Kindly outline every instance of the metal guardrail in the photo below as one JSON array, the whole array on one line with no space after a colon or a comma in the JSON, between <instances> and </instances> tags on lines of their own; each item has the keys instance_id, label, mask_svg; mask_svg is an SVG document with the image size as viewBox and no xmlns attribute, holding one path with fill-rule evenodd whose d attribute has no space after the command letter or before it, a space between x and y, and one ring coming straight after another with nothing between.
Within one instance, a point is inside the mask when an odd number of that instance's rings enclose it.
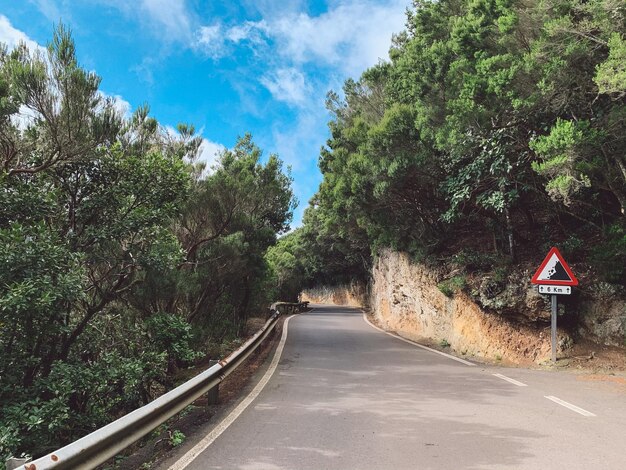
<instances>
[{"instance_id":1,"label":"metal guardrail","mask_svg":"<svg viewBox=\"0 0 626 470\"><path fill-rule=\"evenodd\" d=\"M92 469L108 460L154 429L216 386L240 364L258 347L274 328L280 315L279 308L280 303L271 305L272 315L261 329L232 354L190 380L142 407L74 442L47 455L18 467L25 470L67 469L82 470Z\"/></svg>"},{"instance_id":2,"label":"metal guardrail","mask_svg":"<svg viewBox=\"0 0 626 470\"><path fill-rule=\"evenodd\" d=\"M283 314L290 313L295 313L299 312L308 307L309 301L294 303L288 302L276 302L269 308L273 311L279 312Z\"/></svg>"}]
</instances>

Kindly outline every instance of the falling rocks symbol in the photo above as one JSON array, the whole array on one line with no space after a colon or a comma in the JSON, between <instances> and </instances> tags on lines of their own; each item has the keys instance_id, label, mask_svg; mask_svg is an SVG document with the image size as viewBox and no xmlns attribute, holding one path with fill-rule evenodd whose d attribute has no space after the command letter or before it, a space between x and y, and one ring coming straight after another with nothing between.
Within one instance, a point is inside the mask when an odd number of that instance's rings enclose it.
<instances>
[{"instance_id":1,"label":"falling rocks symbol","mask_svg":"<svg viewBox=\"0 0 626 470\"><path fill-rule=\"evenodd\" d=\"M572 280L562 265L560 261L557 261L553 268L549 272L548 280L562 280L567 281Z\"/></svg>"}]
</instances>

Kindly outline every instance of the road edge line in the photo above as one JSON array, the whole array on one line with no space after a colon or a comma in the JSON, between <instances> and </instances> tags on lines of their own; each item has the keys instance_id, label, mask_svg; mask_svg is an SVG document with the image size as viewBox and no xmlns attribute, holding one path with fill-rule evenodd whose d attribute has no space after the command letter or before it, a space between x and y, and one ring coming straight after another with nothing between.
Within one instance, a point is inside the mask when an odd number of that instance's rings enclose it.
<instances>
[{"instance_id":1,"label":"road edge line","mask_svg":"<svg viewBox=\"0 0 626 470\"><path fill-rule=\"evenodd\" d=\"M292 315L284 321L282 335L269 367L262 378L244 400L243 400L206 436L172 465L167 470L183 470L191 463L215 441L245 410L257 397L267 384L274 373L280 360L286 342L288 331L288 322L296 315Z\"/></svg>"},{"instance_id":2,"label":"road edge line","mask_svg":"<svg viewBox=\"0 0 626 470\"><path fill-rule=\"evenodd\" d=\"M558 398L554 396L543 396L546 398L556 403L577 413L587 417L595 417L595 414L577 406Z\"/></svg>"},{"instance_id":3,"label":"road edge line","mask_svg":"<svg viewBox=\"0 0 626 470\"><path fill-rule=\"evenodd\" d=\"M520 387L527 387L528 385L519 381L516 380L508 377L502 374L497 373L493 373L492 375L505 381Z\"/></svg>"},{"instance_id":4,"label":"road edge line","mask_svg":"<svg viewBox=\"0 0 626 470\"><path fill-rule=\"evenodd\" d=\"M468 366L475 366L477 365L471 362L451 355L423 345L413 341L407 339L392 333L384 330L375 325L368 320L366 313L362 310L364 321L373 328L394 338L428 351L438 354L452 360L459 362Z\"/></svg>"}]
</instances>

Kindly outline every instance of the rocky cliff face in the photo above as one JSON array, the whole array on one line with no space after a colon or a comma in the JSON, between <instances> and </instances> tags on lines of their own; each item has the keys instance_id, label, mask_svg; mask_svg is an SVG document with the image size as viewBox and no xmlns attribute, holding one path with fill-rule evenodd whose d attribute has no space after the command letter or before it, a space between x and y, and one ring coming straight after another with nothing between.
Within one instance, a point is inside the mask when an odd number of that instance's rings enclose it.
<instances>
[{"instance_id":1,"label":"rocky cliff face","mask_svg":"<svg viewBox=\"0 0 626 470\"><path fill-rule=\"evenodd\" d=\"M440 287L443 274L418 264L411 263L407 255L388 250L381 253L374 266L371 305L374 316L383 327L415 340L429 340L449 347L460 355L474 356L519 363L530 361L539 362L550 358L550 331L510 321L496 314L488 313L463 292L451 292L446 296ZM561 350L569 344L569 337L561 332L560 339Z\"/></svg>"},{"instance_id":2,"label":"rocky cliff face","mask_svg":"<svg viewBox=\"0 0 626 470\"><path fill-rule=\"evenodd\" d=\"M373 268L371 285L368 289L355 285L313 290L303 293L304 300L315 302L368 307L381 327L411 339L443 345L462 356L474 356L520 364L547 361L550 355L549 303L524 281L532 275L525 272L512 273L507 279L497 280L487 276L461 289L450 281L455 274L413 263L406 254L385 250L378 255ZM606 287L604 297L600 289L594 297L578 299L575 306L564 304L565 315L559 318L560 324L570 326L570 331L605 344L624 346L626 322L626 303ZM573 341L569 333L560 327L558 349L561 354L571 346Z\"/></svg>"},{"instance_id":3,"label":"rocky cliff face","mask_svg":"<svg viewBox=\"0 0 626 470\"><path fill-rule=\"evenodd\" d=\"M590 287L588 295L582 298L576 312L577 328L580 335L594 341L613 346L626 347L626 296L623 288L613 285L600 282Z\"/></svg>"}]
</instances>

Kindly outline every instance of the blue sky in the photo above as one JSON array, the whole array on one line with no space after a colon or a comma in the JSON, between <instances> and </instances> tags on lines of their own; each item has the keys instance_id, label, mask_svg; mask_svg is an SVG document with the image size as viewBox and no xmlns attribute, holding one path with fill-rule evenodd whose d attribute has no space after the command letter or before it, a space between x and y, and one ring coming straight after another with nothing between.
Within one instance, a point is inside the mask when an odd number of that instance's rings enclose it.
<instances>
[{"instance_id":1,"label":"blue sky","mask_svg":"<svg viewBox=\"0 0 626 470\"><path fill-rule=\"evenodd\" d=\"M324 107L326 92L332 89L339 91L346 78L358 78L361 72L381 59L386 59L392 35L404 29L405 11L411 0L351 0L305 1L244 0L238 1L162 0L0 0L0 41L12 45L24 40L33 47L47 44L51 37L54 23L61 21L72 29L81 66L98 73L102 78L101 91L117 99L121 107L131 111L145 102L150 105L152 114L162 125L174 127L179 122L193 123L205 139L202 158L210 162L220 147L232 147L239 135L249 132L266 154L275 153L292 169L295 191L300 203L295 213L293 227L300 224L302 213L321 181L317 163L320 148L328 137L327 124L329 117Z\"/></svg>"}]
</instances>

